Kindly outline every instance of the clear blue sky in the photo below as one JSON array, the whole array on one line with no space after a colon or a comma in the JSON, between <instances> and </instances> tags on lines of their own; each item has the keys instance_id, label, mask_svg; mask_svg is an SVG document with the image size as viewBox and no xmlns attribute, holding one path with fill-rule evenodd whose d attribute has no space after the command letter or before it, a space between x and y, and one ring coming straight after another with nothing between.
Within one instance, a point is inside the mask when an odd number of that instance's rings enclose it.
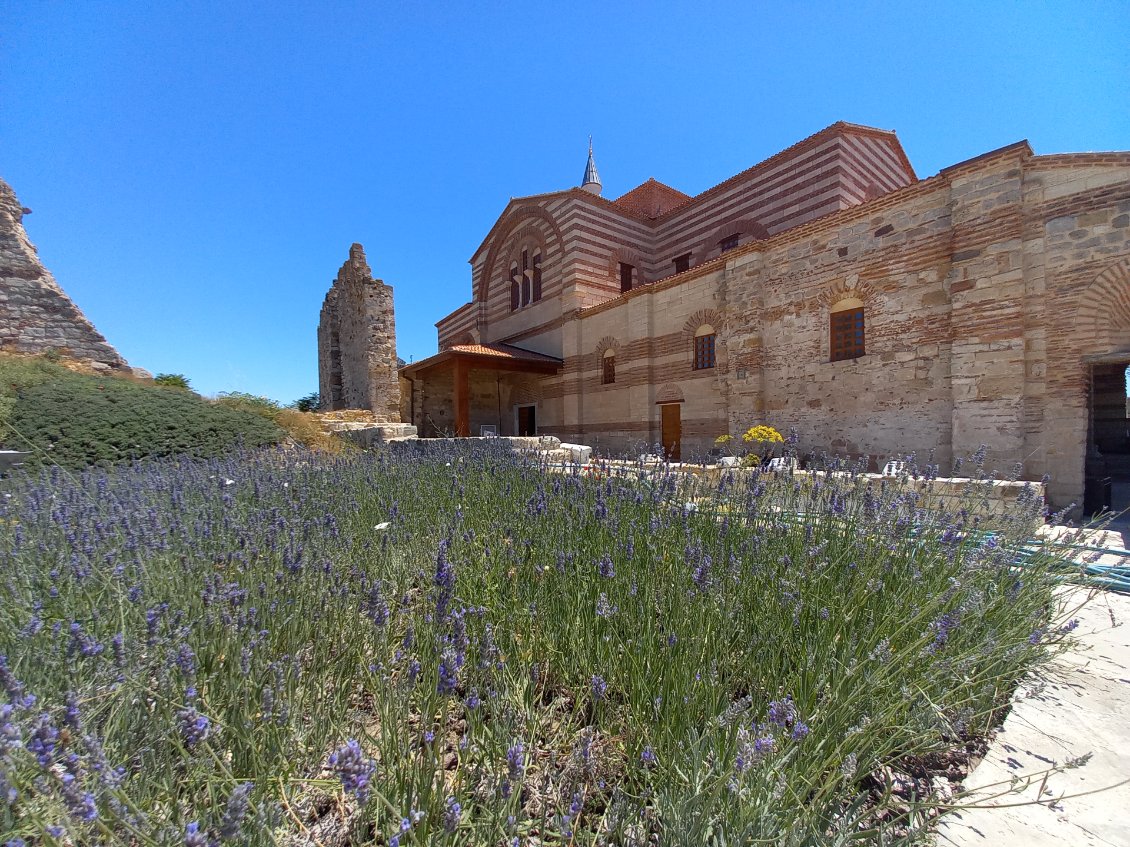
<instances>
[{"instance_id":1,"label":"clear blue sky","mask_svg":"<svg viewBox=\"0 0 1130 847\"><path fill-rule=\"evenodd\" d=\"M510 197L559 189L579 183L591 132L606 196L613 198L652 176L693 195L839 119L896 130L919 176L1025 137L1039 153L1130 148L1130 16L1124 3L651 3L383 4L379 3L27 2L8 0L0 8L0 174L34 212L24 222L47 267L106 337L133 363L153 371L184 373L203 394L239 389L288 402L317 388L316 327L322 298L353 241L363 242L375 274L394 287L399 353L407 360L436 352L435 321L470 298L469 258Z\"/></svg>"}]
</instances>

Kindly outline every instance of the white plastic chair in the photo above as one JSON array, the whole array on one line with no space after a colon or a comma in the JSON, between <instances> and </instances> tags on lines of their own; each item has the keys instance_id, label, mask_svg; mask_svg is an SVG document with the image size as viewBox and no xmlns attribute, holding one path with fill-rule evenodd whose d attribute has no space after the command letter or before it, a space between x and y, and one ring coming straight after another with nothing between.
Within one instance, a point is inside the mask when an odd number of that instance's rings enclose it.
<instances>
[{"instance_id":1,"label":"white plastic chair","mask_svg":"<svg viewBox=\"0 0 1130 847\"><path fill-rule=\"evenodd\" d=\"M774 472L795 471L798 466L796 457L777 457L771 458L768 464L768 470Z\"/></svg>"},{"instance_id":2,"label":"white plastic chair","mask_svg":"<svg viewBox=\"0 0 1130 847\"><path fill-rule=\"evenodd\" d=\"M904 473L906 465L905 461L897 460L890 460L884 466L881 475L885 477L893 477L898 476Z\"/></svg>"}]
</instances>

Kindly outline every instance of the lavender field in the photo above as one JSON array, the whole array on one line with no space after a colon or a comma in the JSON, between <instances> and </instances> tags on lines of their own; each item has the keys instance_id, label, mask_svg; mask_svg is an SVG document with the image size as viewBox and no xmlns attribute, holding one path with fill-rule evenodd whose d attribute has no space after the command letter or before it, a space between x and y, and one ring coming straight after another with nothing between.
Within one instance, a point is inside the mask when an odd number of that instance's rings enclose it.
<instances>
[{"instance_id":1,"label":"lavender field","mask_svg":"<svg viewBox=\"0 0 1130 847\"><path fill-rule=\"evenodd\" d=\"M941 803L928 774L987 732L1019 677L1055 650L1068 626L1050 618L1054 581L1038 563L1020 573L1009 567L1009 542L1030 534L1042 504L1030 496L989 535L973 531L972 513L932 514L892 483L868 490L852 473L820 480L743 473L708 491L662 469L626 479L554 473L501 450L462 446L338 457L291 451L250 453L212 461L155 461L73 475L57 471L0 482L0 844L256 845L918 844Z\"/></svg>"}]
</instances>

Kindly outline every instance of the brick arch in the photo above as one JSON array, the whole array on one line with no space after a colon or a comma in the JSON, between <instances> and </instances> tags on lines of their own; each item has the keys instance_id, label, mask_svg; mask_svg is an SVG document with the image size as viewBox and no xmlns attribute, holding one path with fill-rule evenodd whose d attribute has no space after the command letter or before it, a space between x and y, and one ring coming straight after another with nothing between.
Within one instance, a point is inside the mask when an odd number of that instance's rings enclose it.
<instances>
[{"instance_id":1,"label":"brick arch","mask_svg":"<svg viewBox=\"0 0 1130 847\"><path fill-rule=\"evenodd\" d=\"M712 251L716 252L720 241L735 234L750 236L757 241L768 239L769 233L766 227L754 218L742 218L724 224L715 229L700 245L695 255L700 256L701 260L705 260L711 256Z\"/></svg>"},{"instance_id":2,"label":"brick arch","mask_svg":"<svg viewBox=\"0 0 1130 847\"><path fill-rule=\"evenodd\" d=\"M554 217L542 207L532 204L524 204L514 208L506 217L503 226L493 240L484 265L482 281L482 289L479 296L480 301L485 302L489 301L491 280L501 252L517 229L524 224L529 227L528 219L536 219L546 224L549 228L551 237L546 239L543 246L548 249L551 241L555 242L559 252L563 253L563 235Z\"/></svg>"},{"instance_id":3,"label":"brick arch","mask_svg":"<svg viewBox=\"0 0 1130 847\"><path fill-rule=\"evenodd\" d=\"M618 360L622 344L614 337L609 335L602 338L597 344L594 351L594 365L599 370L606 352L611 349Z\"/></svg>"},{"instance_id":4,"label":"brick arch","mask_svg":"<svg viewBox=\"0 0 1130 847\"><path fill-rule=\"evenodd\" d=\"M1117 331L1130 331L1130 258L1125 258L1103 271L1081 294L1076 309L1074 328L1087 348L1092 348L1092 352L1115 352L1110 349L1114 344L1113 333Z\"/></svg>"},{"instance_id":5,"label":"brick arch","mask_svg":"<svg viewBox=\"0 0 1130 847\"><path fill-rule=\"evenodd\" d=\"M724 318L721 313L714 309L703 309L693 314L683 325L683 333L689 339L693 340L696 331L704 324L708 324L714 327L716 334L721 335L725 322Z\"/></svg>"},{"instance_id":6,"label":"brick arch","mask_svg":"<svg viewBox=\"0 0 1130 847\"><path fill-rule=\"evenodd\" d=\"M547 239L543 230L531 223L522 226L507 236L504 243L509 243L510 247L506 258L505 267L508 271L513 263L520 263L520 256L523 245L532 244L535 250L531 253L531 261L535 253L540 251L544 259L547 248Z\"/></svg>"},{"instance_id":7,"label":"brick arch","mask_svg":"<svg viewBox=\"0 0 1130 847\"><path fill-rule=\"evenodd\" d=\"M661 403L684 402L685 399L683 393L676 385L669 383L665 383L656 391L656 404Z\"/></svg>"},{"instance_id":8,"label":"brick arch","mask_svg":"<svg viewBox=\"0 0 1130 847\"><path fill-rule=\"evenodd\" d=\"M607 271L609 278L615 281L619 282L619 263L631 264L635 267L638 282L632 287L637 287L644 284L648 281L645 275L645 258L639 251L628 245L621 245L612 251L608 259Z\"/></svg>"},{"instance_id":9,"label":"brick arch","mask_svg":"<svg viewBox=\"0 0 1130 847\"><path fill-rule=\"evenodd\" d=\"M853 274L845 278L833 280L819 293L819 300L824 306L829 308L841 300L849 298L857 298L870 308L875 301L875 291L873 287L868 281L859 279L858 274Z\"/></svg>"}]
</instances>

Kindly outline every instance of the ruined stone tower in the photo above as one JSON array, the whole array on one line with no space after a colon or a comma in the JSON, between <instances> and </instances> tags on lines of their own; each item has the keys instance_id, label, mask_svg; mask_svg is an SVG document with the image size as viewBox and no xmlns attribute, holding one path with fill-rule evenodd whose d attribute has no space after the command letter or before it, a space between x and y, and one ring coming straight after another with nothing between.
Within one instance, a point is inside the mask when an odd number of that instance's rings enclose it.
<instances>
[{"instance_id":1,"label":"ruined stone tower","mask_svg":"<svg viewBox=\"0 0 1130 847\"><path fill-rule=\"evenodd\" d=\"M115 368L126 368L127 364L70 299L39 260L35 246L31 243L22 224L25 211L9 184L0 179L0 350L23 353L39 354L51 351Z\"/></svg>"},{"instance_id":2,"label":"ruined stone tower","mask_svg":"<svg viewBox=\"0 0 1130 847\"><path fill-rule=\"evenodd\" d=\"M400 391L398 377L392 288L373 278L362 245L355 243L350 248L348 261L343 264L324 301L318 329L319 391L323 410L370 409L379 421L400 422Z\"/></svg>"}]
</instances>

